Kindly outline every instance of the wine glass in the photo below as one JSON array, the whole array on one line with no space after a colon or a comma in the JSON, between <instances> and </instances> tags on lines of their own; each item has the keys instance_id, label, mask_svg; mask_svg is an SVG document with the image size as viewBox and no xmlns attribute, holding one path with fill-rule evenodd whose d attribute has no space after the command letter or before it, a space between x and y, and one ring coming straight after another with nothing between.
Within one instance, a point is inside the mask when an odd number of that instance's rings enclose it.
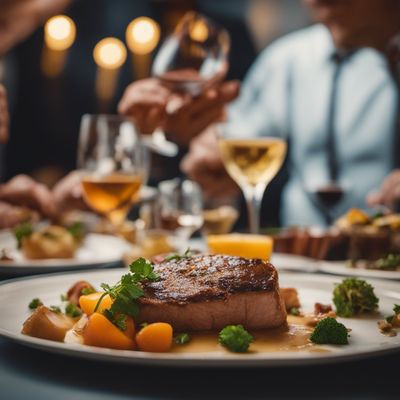
<instances>
[{"instance_id":1,"label":"wine glass","mask_svg":"<svg viewBox=\"0 0 400 400\"><path fill-rule=\"evenodd\" d=\"M344 196L350 189L350 184L347 182L341 183L337 181L329 180L322 182L315 182L309 183L305 185L305 189L311 198L311 200L321 211L323 213L326 224L328 226L332 225L334 218L334 213L335 209Z\"/></svg>"},{"instance_id":2,"label":"wine glass","mask_svg":"<svg viewBox=\"0 0 400 400\"><path fill-rule=\"evenodd\" d=\"M186 244L194 232L195 232L203 226L203 216L202 193L200 186L195 182L188 180L182 180L177 178L170 180L161 182L158 186L159 194L159 203L158 224L160 228L169 231L174 231L175 235L181 238Z\"/></svg>"},{"instance_id":3,"label":"wine glass","mask_svg":"<svg viewBox=\"0 0 400 400\"><path fill-rule=\"evenodd\" d=\"M82 177L81 182L84 199L91 208L103 215L115 226L123 222L135 196L146 178L148 171L148 165L140 137L132 120L115 115L87 115L82 116L78 148L78 166L82 171Z\"/></svg>"},{"instance_id":4,"label":"wine glass","mask_svg":"<svg viewBox=\"0 0 400 400\"><path fill-rule=\"evenodd\" d=\"M266 188L268 184L274 177L280 169L286 156L287 146L286 142L282 138L274 137L245 137L243 132L236 133L237 127L233 127L226 124L220 124L217 128L218 141L221 154L224 165L227 171L232 178L240 187L245 197L248 209L249 219L249 227L251 233L259 233L260 223L260 211L262 199Z\"/></svg>"},{"instance_id":5,"label":"wine glass","mask_svg":"<svg viewBox=\"0 0 400 400\"><path fill-rule=\"evenodd\" d=\"M210 19L196 12L190 11L184 15L177 25L174 31L163 43L156 56L152 66L152 75L160 79L165 86L176 92L187 93L194 97L199 96L204 90L223 78L226 73L228 65L227 59L230 46L230 40L229 33ZM172 95L166 107L166 112L171 115L182 106L182 99ZM161 129L157 129L152 135L152 139L158 147L163 146L166 150L165 143L165 134ZM168 151L172 149L168 144Z\"/></svg>"}]
</instances>

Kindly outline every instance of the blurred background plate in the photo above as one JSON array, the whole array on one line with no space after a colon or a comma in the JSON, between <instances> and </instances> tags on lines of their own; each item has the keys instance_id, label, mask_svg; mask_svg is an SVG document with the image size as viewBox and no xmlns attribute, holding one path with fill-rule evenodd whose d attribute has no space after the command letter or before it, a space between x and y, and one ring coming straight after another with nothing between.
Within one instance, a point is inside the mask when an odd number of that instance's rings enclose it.
<instances>
[{"instance_id":1,"label":"blurred background plate","mask_svg":"<svg viewBox=\"0 0 400 400\"><path fill-rule=\"evenodd\" d=\"M317 261L307 257L281 253L273 253L270 262L279 270L299 271L306 272L316 272L318 269L318 265Z\"/></svg>"},{"instance_id":2,"label":"blurred background plate","mask_svg":"<svg viewBox=\"0 0 400 400\"><path fill-rule=\"evenodd\" d=\"M7 249L9 254L13 259L13 261L0 260L0 275L15 276L25 274L31 274L55 272L70 270L79 270L83 269L104 267L111 264L121 263L123 254L130 249L131 245L123 239L109 235L91 233L87 235L82 246L78 249L74 258L68 259L50 259L34 260L26 259L17 248L17 244L14 236L8 231L2 231L0 234L0 249Z\"/></svg>"},{"instance_id":3,"label":"blurred background plate","mask_svg":"<svg viewBox=\"0 0 400 400\"><path fill-rule=\"evenodd\" d=\"M345 262L336 262L322 261L318 263L318 271L331 274L349 276L357 277L374 278L379 278L396 280L400 280L400 271L394 271L371 269L353 268L348 266Z\"/></svg>"}]
</instances>

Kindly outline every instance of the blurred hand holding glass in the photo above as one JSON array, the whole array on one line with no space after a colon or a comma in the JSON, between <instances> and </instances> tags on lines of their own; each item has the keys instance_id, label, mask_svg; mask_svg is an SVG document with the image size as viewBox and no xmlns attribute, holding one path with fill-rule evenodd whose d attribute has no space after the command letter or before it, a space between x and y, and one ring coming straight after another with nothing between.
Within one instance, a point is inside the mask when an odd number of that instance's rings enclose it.
<instances>
[{"instance_id":1,"label":"blurred hand holding glass","mask_svg":"<svg viewBox=\"0 0 400 400\"><path fill-rule=\"evenodd\" d=\"M228 64L227 59L230 46L230 40L228 32L209 19L196 12L188 12L180 21L171 36L167 37L157 54L152 66L152 75L160 79L164 85L173 91L188 94L193 97L199 96L205 89L222 80L227 72ZM174 114L183 104L182 96L171 96L165 111L170 115ZM153 135L153 141L161 146L165 140L165 134L158 128Z\"/></svg>"},{"instance_id":2,"label":"blurred hand holding glass","mask_svg":"<svg viewBox=\"0 0 400 400\"><path fill-rule=\"evenodd\" d=\"M239 186L243 192L247 203L251 233L258 233L260 225L260 211L262 199L266 188L268 184L275 176L280 169L284 161L286 155L287 147L286 143L283 139L275 137L254 137L247 135L245 131L239 132L240 127L227 124L218 124L217 129L218 141L224 166L231 177Z\"/></svg>"},{"instance_id":3,"label":"blurred hand holding glass","mask_svg":"<svg viewBox=\"0 0 400 400\"><path fill-rule=\"evenodd\" d=\"M141 144L140 137L136 130L135 126L131 120L114 115L83 115L81 125L78 150L78 166L82 171L82 186L84 199L91 208L107 217L115 225L123 222L129 210L135 196L143 183L147 179L148 165L145 152Z\"/></svg>"}]
</instances>

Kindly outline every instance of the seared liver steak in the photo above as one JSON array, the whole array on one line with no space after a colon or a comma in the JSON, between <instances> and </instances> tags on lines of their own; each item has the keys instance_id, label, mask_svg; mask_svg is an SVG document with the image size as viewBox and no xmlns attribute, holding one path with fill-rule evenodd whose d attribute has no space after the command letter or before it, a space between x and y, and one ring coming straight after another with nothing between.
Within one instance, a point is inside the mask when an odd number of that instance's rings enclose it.
<instances>
[{"instance_id":1,"label":"seared liver steak","mask_svg":"<svg viewBox=\"0 0 400 400\"><path fill-rule=\"evenodd\" d=\"M186 330L207 330L220 329L229 324L242 324L249 329L277 327L286 322L285 306L280 296L277 271L270 263L257 259L250 260L239 257L220 255L200 255L192 257L163 262L155 265L154 270L160 277L160 281L144 284L145 296L140 299L140 322L169 322L177 331Z\"/></svg>"}]
</instances>

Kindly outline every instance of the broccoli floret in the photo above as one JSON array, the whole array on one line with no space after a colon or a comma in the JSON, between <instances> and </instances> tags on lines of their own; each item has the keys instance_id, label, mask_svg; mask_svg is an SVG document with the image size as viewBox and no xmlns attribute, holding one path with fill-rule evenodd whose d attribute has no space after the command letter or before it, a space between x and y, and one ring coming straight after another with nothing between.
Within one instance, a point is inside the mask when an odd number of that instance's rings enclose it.
<instances>
[{"instance_id":1,"label":"broccoli floret","mask_svg":"<svg viewBox=\"0 0 400 400\"><path fill-rule=\"evenodd\" d=\"M327 317L319 321L309 339L314 343L319 344L330 344L343 345L348 344L348 332L346 327L342 324L336 321L336 319L331 317Z\"/></svg>"},{"instance_id":2,"label":"broccoli floret","mask_svg":"<svg viewBox=\"0 0 400 400\"><path fill-rule=\"evenodd\" d=\"M250 344L253 340L253 337L246 331L242 325L228 325L220 331L219 336L219 342L225 347L229 350L233 352L246 352L248 349Z\"/></svg>"},{"instance_id":3,"label":"broccoli floret","mask_svg":"<svg viewBox=\"0 0 400 400\"><path fill-rule=\"evenodd\" d=\"M342 317L350 317L362 313L375 311L378 307L379 300L374 293L374 288L364 280L353 278L348 278L343 280L341 284L337 284L333 292L333 302L335 305L337 314Z\"/></svg>"}]
</instances>

